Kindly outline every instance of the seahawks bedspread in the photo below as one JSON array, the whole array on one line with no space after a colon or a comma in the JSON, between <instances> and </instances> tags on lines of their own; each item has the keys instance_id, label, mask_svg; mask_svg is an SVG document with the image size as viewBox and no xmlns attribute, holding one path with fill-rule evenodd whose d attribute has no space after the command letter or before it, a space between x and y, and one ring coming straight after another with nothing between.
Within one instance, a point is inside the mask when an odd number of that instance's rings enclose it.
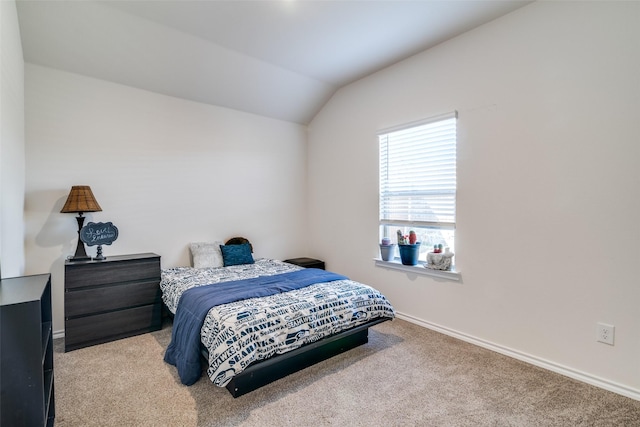
<instances>
[{"instance_id":1,"label":"seahawks bedspread","mask_svg":"<svg viewBox=\"0 0 640 427\"><path fill-rule=\"evenodd\" d=\"M212 307L243 300L265 297L302 288L313 284L346 279L347 277L323 270L311 268L280 274L214 284L188 289L182 294L173 324L171 341L165 353L164 360L177 368L182 384L191 385L201 377L200 350L200 332L206 315Z\"/></svg>"},{"instance_id":2,"label":"seahawks bedspread","mask_svg":"<svg viewBox=\"0 0 640 427\"><path fill-rule=\"evenodd\" d=\"M208 375L217 386L225 386L233 377L254 361L268 358L277 353L283 353L379 317L394 318L394 310L386 298L375 289L348 279L311 285L297 290L215 306L208 311L200 331L200 340L208 348L209 358ZM164 301L178 299L186 289L209 283L227 282L226 276L236 281L239 275L248 278L299 270L301 268L274 260L258 260L255 264L242 266L242 271L228 267L201 270L218 270L205 272L185 268L164 270L161 285ZM195 275L206 281L194 285ZM184 276L184 280L179 280L178 276Z\"/></svg>"}]
</instances>

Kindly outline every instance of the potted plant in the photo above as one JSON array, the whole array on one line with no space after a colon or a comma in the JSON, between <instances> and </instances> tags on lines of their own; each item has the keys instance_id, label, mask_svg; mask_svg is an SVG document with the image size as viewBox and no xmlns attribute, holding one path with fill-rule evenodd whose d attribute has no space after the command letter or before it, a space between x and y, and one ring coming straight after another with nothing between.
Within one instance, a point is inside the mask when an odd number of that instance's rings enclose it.
<instances>
[{"instance_id":1,"label":"potted plant","mask_svg":"<svg viewBox=\"0 0 640 427\"><path fill-rule=\"evenodd\" d=\"M409 235L407 236L402 235L401 229L397 231L398 239L398 247L402 264L405 265L417 265L420 247L421 242L417 242L417 235L413 230L409 232Z\"/></svg>"},{"instance_id":2,"label":"potted plant","mask_svg":"<svg viewBox=\"0 0 640 427\"><path fill-rule=\"evenodd\" d=\"M384 261L391 261L394 259L395 251L395 244L391 243L390 239L385 237L381 240L380 247L381 259Z\"/></svg>"}]
</instances>

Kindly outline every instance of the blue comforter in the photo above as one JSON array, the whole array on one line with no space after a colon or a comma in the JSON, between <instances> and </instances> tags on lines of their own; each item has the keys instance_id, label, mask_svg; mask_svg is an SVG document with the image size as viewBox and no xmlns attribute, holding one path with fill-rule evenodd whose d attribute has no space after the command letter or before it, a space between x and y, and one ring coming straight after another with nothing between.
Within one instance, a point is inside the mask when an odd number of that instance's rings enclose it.
<instances>
[{"instance_id":1,"label":"blue comforter","mask_svg":"<svg viewBox=\"0 0 640 427\"><path fill-rule=\"evenodd\" d=\"M347 277L334 273L318 269L309 268L293 272L201 286L187 290L182 295L174 318L171 342L166 351L164 358L166 362L176 366L182 383L186 385L192 385L200 378L202 371L200 360L200 334L203 322L209 310L214 306L251 298L262 297L306 287L313 284L347 279Z\"/></svg>"}]
</instances>

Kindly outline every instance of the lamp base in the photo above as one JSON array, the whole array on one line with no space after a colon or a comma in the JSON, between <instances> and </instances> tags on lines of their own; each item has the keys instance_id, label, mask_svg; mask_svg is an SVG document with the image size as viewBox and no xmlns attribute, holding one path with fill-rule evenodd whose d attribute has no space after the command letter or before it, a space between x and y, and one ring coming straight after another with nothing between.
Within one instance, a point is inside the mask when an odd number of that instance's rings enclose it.
<instances>
[{"instance_id":1,"label":"lamp base","mask_svg":"<svg viewBox=\"0 0 640 427\"><path fill-rule=\"evenodd\" d=\"M80 212L78 217L76 217L78 225L78 241L76 250L74 256L67 258L71 261L82 261L91 260L91 258L87 255L84 244L80 238L80 230L82 229L85 218L82 216L82 212Z\"/></svg>"},{"instance_id":2,"label":"lamp base","mask_svg":"<svg viewBox=\"0 0 640 427\"><path fill-rule=\"evenodd\" d=\"M80 261L87 261L92 260L92 258L88 256L84 257L80 256L81 257L73 256L72 256L67 258L68 261L73 261L71 262Z\"/></svg>"}]
</instances>

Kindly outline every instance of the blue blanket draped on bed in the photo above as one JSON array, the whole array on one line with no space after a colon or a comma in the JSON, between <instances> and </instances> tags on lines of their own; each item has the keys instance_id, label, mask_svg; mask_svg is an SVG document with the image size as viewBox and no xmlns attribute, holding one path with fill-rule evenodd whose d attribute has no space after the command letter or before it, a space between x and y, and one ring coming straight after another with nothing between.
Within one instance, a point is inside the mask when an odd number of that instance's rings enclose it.
<instances>
[{"instance_id":1,"label":"blue blanket draped on bed","mask_svg":"<svg viewBox=\"0 0 640 427\"><path fill-rule=\"evenodd\" d=\"M200 362L200 333L206 315L213 306L229 303L249 298L262 297L306 287L313 284L347 279L347 277L335 273L313 268L308 268L302 270L269 276L212 284L189 289L182 294L174 319L171 342L166 351L164 358L166 362L176 366L182 383L186 385L192 385L199 379L202 373L202 368Z\"/></svg>"}]
</instances>

